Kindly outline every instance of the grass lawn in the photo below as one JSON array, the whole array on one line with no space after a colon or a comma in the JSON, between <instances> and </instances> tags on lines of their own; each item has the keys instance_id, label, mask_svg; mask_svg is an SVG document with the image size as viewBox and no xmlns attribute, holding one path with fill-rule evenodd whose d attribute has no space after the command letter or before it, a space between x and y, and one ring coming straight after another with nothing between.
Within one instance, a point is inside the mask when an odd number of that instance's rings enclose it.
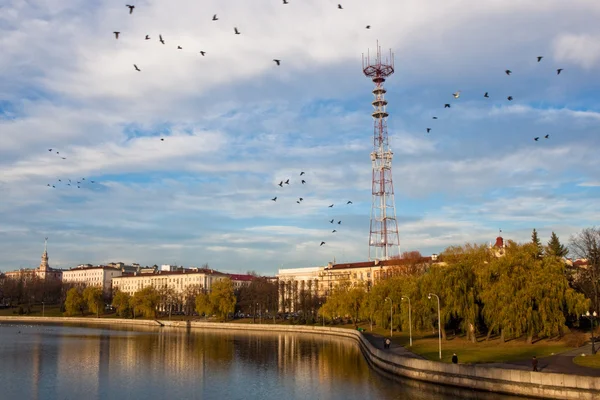
<instances>
[{"instance_id":1,"label":"grass lawn","mask_svg":"<svg viewBox=\"0 0 600 400\"><path fill-rule=\"evenodd\" d=\"M524 338L501 343L499 339L491 339L487 342L481 339L476 343L469 342L462 337L449 337L449 340L442 340L442 362L450 363L453 353L457 354L460 363L488 363L514 361L529 359L534 355L539 358L574 349L566 343L566 336L561 340L541 340L533 344L527 344ZM439 344L438 335L413 332L413 346L409 347L409 332L393 332L392 343L398 344L430 360L439 361ZM387 337L391 336L389 330L374 327L372 333ZM368 332L371 332L368 324L358 324ZM341 327L354 329L354 325L336 325Z\"/></svg>"},{"instance_id":2,"label":"grass lawn","mask_svg":"<svg viewBox=\"0 0 600 400\"><path fill-rule=\"evenodd\" d=\"M600 368L600 353L598 353L595 355L578 356L573 359L574 363L581 366L593 368Z\"/></svg>"}]
</instances>

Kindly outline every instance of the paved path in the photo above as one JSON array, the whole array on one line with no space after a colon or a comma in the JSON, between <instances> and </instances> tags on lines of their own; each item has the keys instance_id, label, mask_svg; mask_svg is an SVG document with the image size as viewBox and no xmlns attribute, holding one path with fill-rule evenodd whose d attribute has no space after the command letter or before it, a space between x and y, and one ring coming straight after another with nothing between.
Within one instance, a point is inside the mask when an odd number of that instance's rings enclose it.
<instances>
[{"instance_id":1,"label":"paved path","mask_svg":"<svg viewBox=\"0 0 600 400\"><path fill-rule=\"evenodd\" d=\"M600 369L579 366L573 362L574 357L581 355L583 353L587 355L591 355L591 343L582 347L552 356L538 358L538 371L542 372L563 373L568 374L600 377ZM509 369L532 370L531 358L526 360L516 361L501 363L483 363L477 364L483 366ZM391 347L388 351L404 357L423 359L425 358L412 352L404 347L396 344L392 341ZM381 335L367 332L363 332L364 337L373 345L379 349L384 349L383 345L385 337Z\"/></svg>"},{"instance_id":2,"label":"paved path","mask_svg":"<svg viewBox=\"0 0 600 400\"><path fill-rule=\"evenodd\" d=\"M563 373L568 374L600 377L600 369L581 366L574 363L573 359L583 353L587 355L591 355L591 343L579 348L552 356L544 357L538 359L538 371L543 372ZM491 367L508 368L524 370L532 370L531 358L527 360L517 361L502 363L496 363L484 364Z\"/></svg>"},{"instance_id":3,"label":"paved path","mask_svg":"<svg viewBox=\"0 0 600 400\"><path fill-rule=\"evenodd\" d=\"M392 343L388 351L395 354L405 357L411 358L426 359L419 355L414 353L402 346L393 342L392 339ZM386 337L381 335L367 332L363 332L364 337L373 345L377 348L383 350L384 348L383 344Z\"/></svg>"}]
</instances>

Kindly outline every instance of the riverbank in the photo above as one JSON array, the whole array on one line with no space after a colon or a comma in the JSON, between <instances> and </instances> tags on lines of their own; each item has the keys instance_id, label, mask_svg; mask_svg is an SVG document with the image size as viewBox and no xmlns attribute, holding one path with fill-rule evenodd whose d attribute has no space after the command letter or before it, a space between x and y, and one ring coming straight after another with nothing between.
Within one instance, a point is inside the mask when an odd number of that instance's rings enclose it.
<instances>
[{"instance_id":1,"label":"riverbank","mask_svg":"<svg viewBox=\"0 0 600 400\"><path fill-rule=\"evenodd\" d=\"M98 319L67 317L16 317L0 317L0 322L59 323L105 325L132 325L161 326L194 329L225 329L230 330L325 334L349 338L354 340L371 366L388 374L410 378L431 383L467 388L485 391L553 399L592 399L600 397L600 379L593 377L489 367L481 365L448 364L403 356L389 350L377 348L358 331L341 328L314 326L250 324L179 321L119 319Z\"/></svg>"}]
</instances>

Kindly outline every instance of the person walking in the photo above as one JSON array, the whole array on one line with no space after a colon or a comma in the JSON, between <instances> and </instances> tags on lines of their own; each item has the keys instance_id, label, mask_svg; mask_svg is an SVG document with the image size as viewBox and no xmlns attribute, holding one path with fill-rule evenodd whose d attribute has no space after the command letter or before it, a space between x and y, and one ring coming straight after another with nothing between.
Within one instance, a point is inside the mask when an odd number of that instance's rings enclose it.
<instances>
[{"instance_id":1,"label":"person walking","mask_svg":"<svg viewBox=\"0 0 600 400\"><path fill-rule=\"evenodd\" d=\"M538 371L538 361L535 355L534 357L533 355L532 362L533 371L536 372Z\"/></svg>"},{"instance_id":2,"label":"person walking","mask_svg":"<svg viewBox=\"0 0 600 400\"><path fill-rule=\"evenodd\" d=\"M386 338L385 343L387 349L389 349L391 344L391 340L388 338Z\"/></svg>"},{"instance_id":3,"label":"person walking","mask_svg":"<svg viewBox=\"0 0 600 400\"><path fill-rule=\"evenodd\" d=\"M455 352L452 357L452 362L453 364L457 364L458 362L458 358Z\"/></svg>"}]
</instances>

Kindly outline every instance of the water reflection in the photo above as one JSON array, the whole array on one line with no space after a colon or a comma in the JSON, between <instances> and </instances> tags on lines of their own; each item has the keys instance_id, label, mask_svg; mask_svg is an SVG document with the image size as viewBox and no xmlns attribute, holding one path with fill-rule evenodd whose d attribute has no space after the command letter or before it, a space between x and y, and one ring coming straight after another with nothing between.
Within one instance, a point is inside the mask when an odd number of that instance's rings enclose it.
<instances>
[{"instance_id":1,"label":"water reflection","mask_svg":"<svg viewBox=\"0 0 600 400\"><path fill-rule=\"evenodd\" d=\"M0 384L3 389L0 397L14 399L118 399L123 398L224 399L361 399L440 399L461 398L506 399L510 397L447 388L411 381L390 379L370 369L357 346L348 339L327 336L214 330L199 330L151 327L120 327L113 329L98 327L0 324Z\"/></svg>"}]
</instances>

